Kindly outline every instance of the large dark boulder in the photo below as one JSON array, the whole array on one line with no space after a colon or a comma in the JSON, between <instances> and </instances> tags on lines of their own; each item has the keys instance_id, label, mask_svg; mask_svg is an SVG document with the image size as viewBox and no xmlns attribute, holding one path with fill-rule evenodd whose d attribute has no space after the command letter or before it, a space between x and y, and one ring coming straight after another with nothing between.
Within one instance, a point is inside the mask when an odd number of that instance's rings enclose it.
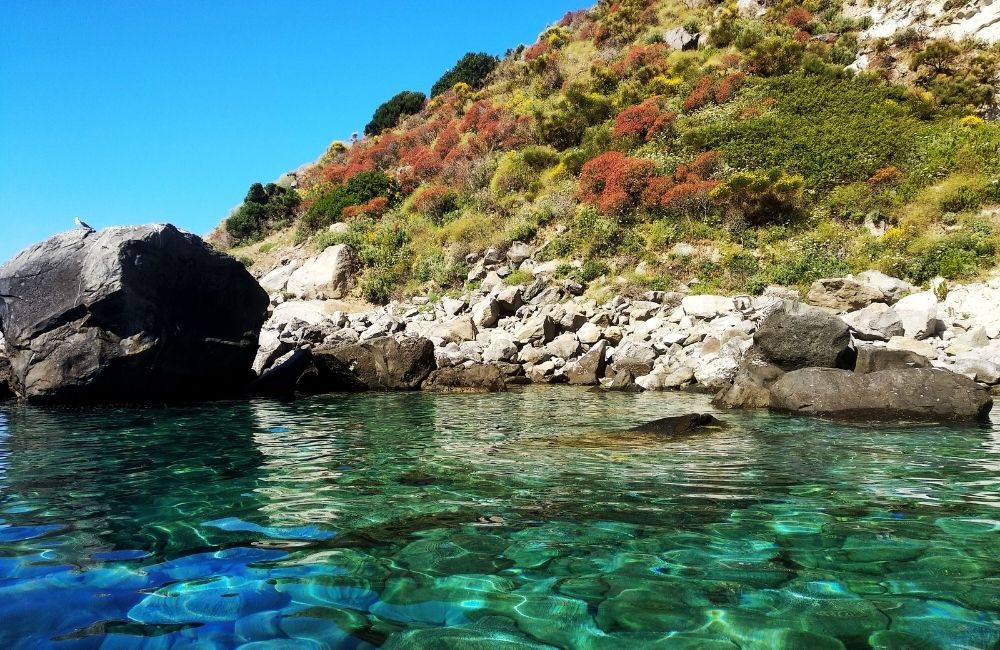
<instances>
[{"instance_id":1,"label":"large dark boulder","mask_svg":"<svg viewBox=\"0 0 1000 650\"><path fill-rule=\"evenodd\" d=\"M937 421L970 421L986 419L992 407L992 399L988 392L966 377L949 371L930 368L891 369L862 374L835 369L809 368L786 373L770 387L770 408L805 414L863 420L910 419Z\"/></svg>"},{"instance_id":2,"label":"large dark boulder","mask_svg":"<svg viewBox=\"0 0 1000 650\"><path fill-rule=\"evenodd\" d=\"M218 397L240 393L249 384L259 331L267 313L268 297L240 262L211 248L196 236L167 224L88 231L81 229L62 233L26 250L0 268L0 323L12 365L14 389L22 398L42 402L119 401L162 401Z\"/></svg>"},{"instance_id":3,"label":"large dark boulder","mask_svg":"<svg viewBox=\"0 0 1000 650\"><path fill-rule=\"evenodd\" d=\"M818 310L809 310L799 313L789 313L780 309L766 317L753 338L764 360L786 371L812 367L853 369L853 352L850 346L850 329L841 319Z\"/></svg>"},{"instance_id":4,"label":"large dark boulder","mask_svg":"<svg viewBox=\"0 0 1000 650\"><path fill-rule=\"evenodd\" d=\"M449 367L436 370L432 372L422 385L423 390L439 392L481 393L502 392L506 390L506 384L503 372L500 367L490 364L479 364L471 366Z\"/></svg>"},{"instance_id":5,"label":"large dark boulder","mask_svg":"<svg viewBox=\"0 0 1000 650\"><path fill-rule=\"evenodd\" d=\"M384 390L416 390L436 367L433 343L427 339L412 337L398 339L386 336L355 344L316 348L312 350L312 367L305 372L298 383L298 391L310 394L343 391Z\"/></svg>"}]
</instances>

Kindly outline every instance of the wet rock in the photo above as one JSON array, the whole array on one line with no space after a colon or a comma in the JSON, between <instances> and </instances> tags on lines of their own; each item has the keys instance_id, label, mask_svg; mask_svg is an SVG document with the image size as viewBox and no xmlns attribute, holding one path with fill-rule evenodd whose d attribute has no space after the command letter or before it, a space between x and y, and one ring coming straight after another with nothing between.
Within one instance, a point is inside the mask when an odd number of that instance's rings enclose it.
<instances>
[{"instance_id":1,"label":"wet rock","mask_svg":"<svg viewBox=\"0 0 1000 650\"><path fill-rule=\"evenodd\" d=\"M649 422L627 430L627 432L656 434L657 435L672 436L690 433L708 428L717 428L725 426L723 422L710 414L700 414L696 413L663 418Z\"/></svg>"},{"instance_id":2,"label":"wet rock","mask_svg":"<svg viewBox=\"0 0 1000 650\"><path fill-rule=\"evenodd\" d=\"M258 377L250 386L249 393L255 395L278 397L289 397L294 394L304 373L308 372L313 358L310 349L298 349Z\"/></svg>"},{"instance_id":3,"label":"wet rock","mask_svg":"<svg viewBox=\"0 0 1000 650\"><path fill-rule=\"evenodd\" d=\"M9 359L0 352L0 401L11 399L14 395L11 379L11 375L12 371Z\"/></svg>"},{"instance_id":4,"label":"wet rock","mask_svg":"<svg viewBox=\"0 0 1000 650\"><path fill-rule=\"evenodd\" d=\"M855 372L862 374L892 369L925 368L931 367L930 360L926 357L907 350L893 350L871 346L859 346L857 350L857 358L855 368Z\"/></svg>"},{"instance_id":5,"label":"wet rock","mask_svg":"<svg viewBox=\"0 0 1000 650\"><path fill-rule=\"evenodd\" d=\"M624 368L616 371L611 381L603 387L607 390L625 392L639 392L643 389L635 383L636 376L630 368ZM648 370L647 372L642 374L648 374Z\"/></svg>"},{"instance_id":6,"label":"wet rock","mask_svg":"<svg viewBox=\"0 0 1000 650\"><path fill-rule=\"evenodd\" d=\"M905 418L938 421L969 421L986 419L992 407L992 399L988 392L969 378L948 371L929 368L892 369L863 374L828 368L807 368L786 373L772 385L770 403L772 409L815 415L868 420Z\"/></svg>"},{"instance_id":7,"label":"wet rock","mask_svg":"<svg viewBox=\"0 0 1000 650\"><path fill-rule=\"evenodd\" d=\"M300 391L309 393L366 390L416 390L435 368L434 346L428 339L410 337L398 339L391 337L384 337L360 343L329 348L320 347L313 350L314 375L300 383Z\"/></svg>"},{"instance_id":8,"label":"wet rock","mask_svg":"<svg viewBox=\"0 0 1000 650\"><path fill-rule=\"evenodd\" d=\"M887 341L894 336L901 336L904 332L904 327L900 317L893 308L883 303L874 303L862 309L843 315L842 319L853 331L856 339L868 341Z\"/></svg>"},{"instance_id":9,"label":"wet rock","mask_svg":"<svg viewBox=\"0 0 1000 650\"><path fill-rule=\"evenodd\" d=\"M850 368L853 360L849 351L850 333L848 326L840 318L817 311L811 311L800 314L793 314L779 309L767 316L754 336L754 340L765 360L785 370L792 370L809 367Z\"/></svg>"},{"instance_id":10,"label":"wet rock","mask_svg":"<svg viewBox=\"0 0 1000 650\"><path fill-rule=\"evenodd\" d=\"M884 294L874 286L848 278L828 278L814 281L807 295L807 300L815 305L839 311L850 311L857 310L884 299Z\"/></svg>"},{"instance_id":11,"label":"wet rock","mask_svg":"<svg viewBox=\"0 0 1000 650\"><path fill-rule=\"evenodd\" d=\"M606 355L607 341L601 341L596 344L585 354L575 361L568 364L565 368L565 373L570 384L579 385L596 385L606 372Z\"/></svg>"},{"instance_id":12,"label":"wet rock","mask_svg":"<svg viewBox=\"0 0 1000 650\"><path fill-rule=\"evenodd\" d=\"M24 251L0 268L0 325L7 344L15 392L28 400L51 402L108 401L162 401L178 399L202 399L241 393L253 378L251 367L270 299L241 263L212 249L198 237L167 224L88 231L80 229L59 234Z\"/></svg>"},{"instance_id":13,"label":"wet rock","mask_svg":"<svg viewBox=\"0 0 1000 650\"><path fill-rule=\"evenodd\" d=\"M464 367L441 368L432 372L422 384L422 390L442 392L483 393L501 392L506 390L506 386L503 373L496 365L483 364Z\"/></svg>"}]
</instances>

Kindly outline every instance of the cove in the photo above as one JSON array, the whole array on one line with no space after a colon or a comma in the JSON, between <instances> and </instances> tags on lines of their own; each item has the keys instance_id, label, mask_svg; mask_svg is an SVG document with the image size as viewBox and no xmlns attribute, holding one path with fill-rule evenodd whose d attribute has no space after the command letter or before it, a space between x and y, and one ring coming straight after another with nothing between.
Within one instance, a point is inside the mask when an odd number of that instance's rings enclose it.
<instances>
[{"instance_id":1,"label":"cove","mask_svg":"<svg viewBox=\"0 0 1000 650\"><path fill-rule=\"evenodd\" d=\"M294 401L225 402L167 409L95 407L64 409L12 404L0 405L0 647L7 648L668 648L994 648L1000 640L1000 421L957 427L905 424L845 424L762 412L713 410L706 395L598 392L569 387L532 387L487 395L417 393L328 395ZM653 419L693 412L713 413L729 425L674 438L625 430Z\"/></svg>"}]
</instances>

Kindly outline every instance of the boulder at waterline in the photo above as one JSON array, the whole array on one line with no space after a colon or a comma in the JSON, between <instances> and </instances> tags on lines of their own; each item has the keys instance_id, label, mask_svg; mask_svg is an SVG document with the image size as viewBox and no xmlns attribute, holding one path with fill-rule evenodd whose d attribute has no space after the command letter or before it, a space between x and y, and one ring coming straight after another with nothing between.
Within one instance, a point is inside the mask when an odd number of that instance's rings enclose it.
<instances>
[{"instance_id":1,"label":"boulder at waterline","mask_svg":"<svg viewBox=\"0 0 1000 650\"><path fill-rule=\"evenodd\" d=\"M808 309L799 314L781 310L775 311L766 317L754 336L754 340L763 358L786 371L813 367L849 369L853 367L853 356L850 347L850 332L846 323L836 317L815 309Z\"/></svg>"},{"instance_id":2,"label":"boulder at waterline","mask_svg":"<svg viewBox=\"0 0 1000 650\"><path fill-rule=\"evenodd\" d=\"M731 385L718 392L712 402L714 406L724 408L742 408L751 409L768 407L770 403L770 387L785 373L782 369L764 359L759 350L751 350L743 359Z\"/></svg>"},{"instance_id":3,"label":"boulder at waterline","mask_svg":"<svg viewBox=\"0 0 1000 650\"><path fill-rule=\"evenodd\" d=\"M477 365L443 368L433 371L420 387L424 390L440 392L482 393L501 392L506 390L506 386L503 373L499 367L489 364L475 364Z\"/></svg>"},{"instance_id":4,"label":"boulder at waterline","mask_svg":"<svg viewBox=\"0 0 1000 650\"><path fill-rule=\"evenodd\" d=\"M12 367L15 393L29 400L52 402L106 401L156 401L205 398L236 394L244 390L252 377L251 367L268 305L268 296L239 261L212 249L199 238L167 224L88 231L82 229L61 233L20 253L0 269L0 319Z\"/></svg>"},{"instance_id":5,"label":"boulder at waterline","mask_svg":"<svg viewBox=\"0 0 1000 650\"><path fill-rule=\"evenodd\" d=\"M416 337L397 338L385 336L354 344L331 347L318 347L312 351L312 364L299 381L298 390L305 393L370 390L416 390L435 368L434 347L430 340Z\"/></svg>"},{"instance_id":6,"label":"boulder at waterline","mask_svg":"<svg viewBox=\"0 0 1000 650\"><path fill-rule=\"evenodd\" d=\"M699 414L695 413L663 418L649 422L627 430L627 432L642 433L670 436L679 435L702 429L724 427L724 423L710 414Z\"/></svg>"},{"instance_id":7,"label":"boulder at waterline","mask_svg":"<svg viewBox=\"0 0 1000 650\"><path fill-rule=\"evenodd\" d=\"M606 354L607 342L603 340L597 343L586 353L578 359L567 364L565 370L569 383L576 385L596 385L605 374L606 368Z\"/></svg>"},{"instance_id":8,"label":"boulder at waterline","mask_svg":"<svg viewBox=\"0 0 1000 650\"><path fill-rule=\"evenodd\" d=\"M786 373L770 387L770 408L804 414L865 420L894 419L914 419L934 421L970 421L986 419L992 407L992 399L987 391L967 377L944 370L929 368L892 369L863 374L828 368L807 368Z\"/></svg>"},{"instance_id":9,"label":"boulder at waterline","mask_svg":"<svg viewBox=\"0 0 1000 650\"><path fill-rule=\"evenodd\" d=\"M254 395L285 397L293 396L302 377L309 370L312 359L312 355L310 349L300 349L294 351L285 359L262 374L251 384L249 392Z\"/></svg>"}]
</instances>

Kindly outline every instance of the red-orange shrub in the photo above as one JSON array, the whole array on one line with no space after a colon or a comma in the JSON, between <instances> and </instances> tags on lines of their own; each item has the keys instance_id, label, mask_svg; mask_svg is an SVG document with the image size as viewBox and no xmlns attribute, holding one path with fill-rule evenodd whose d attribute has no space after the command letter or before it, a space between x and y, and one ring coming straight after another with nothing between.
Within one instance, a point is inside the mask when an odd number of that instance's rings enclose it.
<instances>
[{"instance_id":1,"label":"red-orange shrub","mask_svg":"<svg viewBox=\"0 0 1000 650\"><path fill-rule=\"evenodd\" d=\"M786 13L784 19L785 23L792 27L803 30L809 25L813 18L812 14L809 11L802 7L795 7Z\"/></svg>"},{"instance_id":2,"label":"red-orange shrub","mask_svg":"<svg viewBox=\"0 0 1000 650\"><path fill-rule=\"evenodd\" d=\"M636 207L654 174L654 163L650 160L631 158L619 152L612 151L600 155L584 164L581 170L578 195L581 201L593 205L601 212L607 214L621 214Z\"/></svg>"},{"instance_id":3,"label":"red-orange shrub","mask_svg":"<svg viewBox=\"0 0 1000 650\"><path fill-rule=\"evenodd\" d=\"M676 117L675 113L661 111L657 98L650 98L639 104L630 107L621 112L615 119L613 135L620 138L635 136L648 141L665 131L673 122Z\"/></svg>"},{"instance_id":4,"label":"red-orange shrub","mask_svg":"<svg viewBox=\"0 0 1000 650\"><path fill-rule=\"evenodd\" d=\"M738 91L744 80L745 76L741 73L734 73L723 78L719 83L714 92L715 101L720 104L730 101Z\"/></svg>"},{"instance_id":5,"label":"red-orange shrub","mask_svg":"<svg viewBox=\"0 0 1000 650\"><path fill-rule=\"evenodd\" d=\"M385 197L376 197L365 203L360 205L348 206L342 209L341 214L342 219L347 220L363 215L366 215L377 218L383 214L388 206L388 199Z\"/></svg>"},{"instance_id":6,"label":"red-orange shrub","mask_svg":"<svg viewBox=\"0 0 1000 650\"><path fill-rule=\"evenodd\" d=\"M713 79L709 76L704 76L699 81L695 87L683 102L683 107L685 111L692 111L702 107L712 99L712 93Z\"/></svg>"}]
</instances>

